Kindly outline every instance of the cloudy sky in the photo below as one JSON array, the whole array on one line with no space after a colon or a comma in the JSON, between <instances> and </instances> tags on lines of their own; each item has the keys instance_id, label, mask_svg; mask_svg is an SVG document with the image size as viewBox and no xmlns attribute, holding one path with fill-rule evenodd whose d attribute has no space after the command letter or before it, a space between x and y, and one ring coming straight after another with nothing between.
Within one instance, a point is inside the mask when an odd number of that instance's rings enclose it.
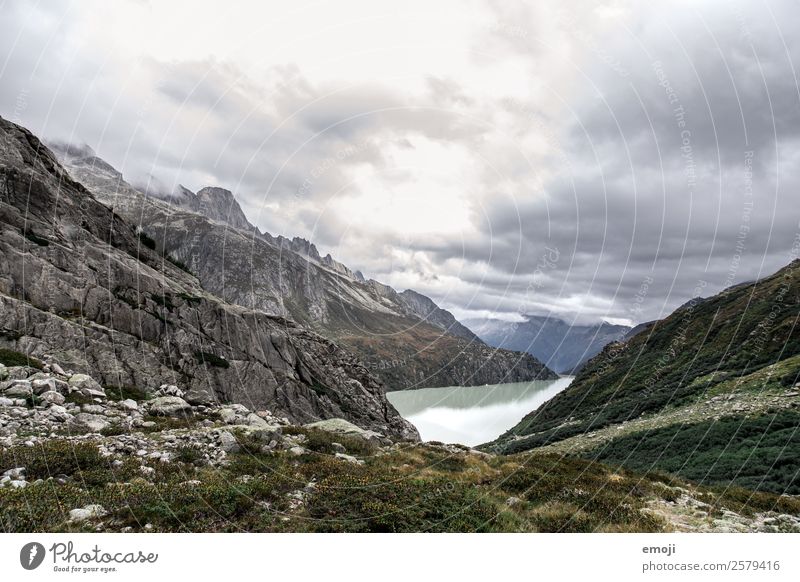
<instances>
[{"instance_id":1,"label":"cloudy sky","mask_svg":"<svg viewBox=\"0 0 800 582\"><path fill-rule=\"evenodd\" d=\"M800 34L797 2L686 1L665 3L610 1L264 2L0 1L0 114L47 138L88 144L136 184L151 180L160 187L221 185L234 191L251 221L274 235L303 236L353 268L399 289L412 288L427 294L460 317L495 316L515 321L524 313L554 313L576 321L644 321L665 315L690 298L769 273L790 261L800 219Z\"/></svg>"}]
</instances>

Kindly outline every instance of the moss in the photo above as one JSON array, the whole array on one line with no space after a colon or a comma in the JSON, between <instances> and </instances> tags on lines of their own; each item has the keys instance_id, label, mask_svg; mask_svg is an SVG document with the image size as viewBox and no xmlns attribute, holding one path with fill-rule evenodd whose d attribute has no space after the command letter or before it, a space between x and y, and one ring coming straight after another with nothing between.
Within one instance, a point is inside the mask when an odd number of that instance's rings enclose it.
<instances>
[{"instance_id":1,"label":"moss","mask_svg":"<svg viewBox=\"0 0 800 582\"><path fill-rule=\"evenodd\" d=\"M148 395L145 391L138 387L129 385L124 385L120 386L104 386L108 400L120 401L129 399L137 401L147 400Z\"/></svg>"},{"instance_id":2,"label":"moss","mask_svg":"<svg viewBox=\"0 0 800 582\"><path fill-rule=\"evenodd\" d=\"M0 348L0 363L1 363L7 366L28 366L40 369L43 369L43 363L37 359L31 357L16 351L4 348Z\"/></svg>"}]
</instances>

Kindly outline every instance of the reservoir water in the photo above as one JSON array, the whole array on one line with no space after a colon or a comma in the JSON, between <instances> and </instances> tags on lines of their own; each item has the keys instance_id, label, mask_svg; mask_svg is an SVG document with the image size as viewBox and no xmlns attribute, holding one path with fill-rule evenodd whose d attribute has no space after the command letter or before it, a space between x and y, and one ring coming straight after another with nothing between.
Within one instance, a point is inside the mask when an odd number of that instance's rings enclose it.
<instances>
[{"instance_id":1,"label":"reservoir water","mask_svg":"<svg viewBox=\"0 0 800 582\"><path fill-rule=\"evenodd\" d=\"M519 422L524 416L567 387L573 377L565 377L557 380L502 384L468 387L447 387L388 392L387 397L404 418L416 426L423 441L439 441L474 446L492 440Z\"/></svg>"}]
</instances>

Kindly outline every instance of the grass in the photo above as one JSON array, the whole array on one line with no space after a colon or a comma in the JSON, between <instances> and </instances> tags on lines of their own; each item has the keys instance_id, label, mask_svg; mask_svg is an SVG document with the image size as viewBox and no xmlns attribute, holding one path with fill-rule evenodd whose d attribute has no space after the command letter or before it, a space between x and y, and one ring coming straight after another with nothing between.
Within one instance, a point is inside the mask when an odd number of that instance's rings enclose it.
<instances>
[{"instance_id":1,"label":"grass","mask_svg":"<svg viewBox=\"0 0 800 582\"><path fill-rule=\"evenodd\" d=\"M613 465L619 465L640 471L655 469L672 473L706 485L735 485L753 490L795 495L800 493L800 413L788 410L754 417L738 416L706 421L689 425L673 425L650 431L631 434L613 440L585 456Z\"/></svg>"},{"instance_id":2,"label":"grass","mask_svg":"<svg viewBox=\"0 0 800 582\"><path fill-rule=\"evenodd\" d=\"M726 291L688 308L680 309L622 345L608 346L585 366L567 389L527 416L516 426L486 448L502 452L516 453L628 421L644 415L653 415L670 408L689 404L706 394L723 393L734 388L739 380L800 354L800 326L795 325L800 314L800 262L796 261L775 274L758 282ZM787 386L797 379L800 368L795 360L772 383Z\"/></svg>"},{"instance_id":3,"label":"grass","mask_svg":"<svg viewBox=\"0 0 800 582\"><path fill-rule=\"evenodd\" d=\"M171 463L152 462L153 474L140 472L141 458L126 458L117 468L90 442L51 441L31 447L18 446L0 451L0 469L25 466L30 484L24 489L0 488L0 527L5 531L92 531L97 523L69 524L68 510L96 502L110 513L102 519L106 532L129 527L142 532L149 523L154 531L444 532L448 531L485 532L513 531L572 532L664 531L668 525L644 510L652 499L675 499L677 487L693 487L678 478L657 473L640 474L589 460L550 455L483 457L428 445L412 445L380 450L340 437L294 428L287 431L305 434L310 452L297 458L284 452L262 452L263 441L238 434L241 451L228 456L229 463L217 469L202 465L202 451L186 444L177 449ZM735 488L703 488L695 493L703 502L748 513L771 510L799 514L799 500ZM336 458L329 453L332 442L339 442L367 461L360 466ZM46 478L58 475L68 478L63 485ZM506 503L512 496L520 500L515 504Z\"/></svg>"}]
</instances>

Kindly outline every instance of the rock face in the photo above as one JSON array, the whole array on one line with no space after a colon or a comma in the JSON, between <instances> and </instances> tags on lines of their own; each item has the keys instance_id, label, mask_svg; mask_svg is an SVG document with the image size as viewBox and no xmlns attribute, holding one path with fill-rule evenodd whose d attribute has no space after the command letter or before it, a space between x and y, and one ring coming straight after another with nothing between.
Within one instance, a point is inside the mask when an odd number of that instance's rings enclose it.
<instances>
[{"instance_id":1,"label":"rock face","mask_svg":"<svg viewBox=\"0 0 800 582\"><path fill-rule=\"evenodd\" d=\"M609 343L622 340L631 329L627 326L609 324L605 322L593 325L573 325L556 317L548 316L529 316L523 322L508 322L495 319L476 319L464 321L466 325L478 334L481 339L491 346L530 353L550 368L560 373L567 374L575 373L577 368L596 355Z\"/></svg>"},{"instance_id":2,"label":"rock face","mask_svg":"<svg viewBox=\"0 0 800 582\"><path fill-rule=\"evenodd\" d=\"M301 423L341 416L360 426L396 436L416 438L416 432L387 402L382 384L361 362L336 344L292 322L220 300L203 289L197 279L157 252L154 244L67 174L53 155L34 135L13 123L0 119L0 346L35 357L51 354L73 372L90 373L101 387L130 387L154 392L163 382L176 385L186 392L207 390L221 402L240 402L266 407ZM123 190L127 187L108 165L100 167L105 180L116 180ZM80 386L92 398L98 387Z\"/></svg>"},{"instance_id":3,"label":"rock face","mask_svg":"<svg viewBox=\"0 0 800 582\"><path fill-rule=\"evenodd\" d=\"M232 303L299 322L354 352L391 390L437 386L490 384L555 376L533 358L502 350L488 350L481 340L429 298L410 290L399 293L387 285L366 278L326 254L323 258L314 244L300 237L289 238L261 233L247 221L230 191L207 187L195 195L185 189L160 199L145 195L125 182L121 175L91 152L86 155L61 147L58 152L71 176L87 186L100 201L143 229L166 255L187 267L199 280L204 289Z\"/></svg>"}]
</instances>

